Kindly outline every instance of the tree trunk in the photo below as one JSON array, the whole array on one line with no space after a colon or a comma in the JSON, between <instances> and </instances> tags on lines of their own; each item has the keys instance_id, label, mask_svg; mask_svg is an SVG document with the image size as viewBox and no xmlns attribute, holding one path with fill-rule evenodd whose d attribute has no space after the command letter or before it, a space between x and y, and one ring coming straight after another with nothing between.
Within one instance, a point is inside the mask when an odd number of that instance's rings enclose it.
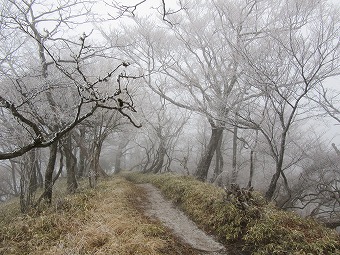
<instances>
[{"instance_id":1,"label":"tree trunk","mask_svg":"<svg viewBox=\"0 0 340 255\"><path fill-rule=\"evenodd\" d=\"M250 162L249 177L248 183L247 187L249 188L252 187L252 183L254 171L254 152L255 151L251 150L250 155Z\"/></svg>"},{"instance_id":2,"label":"tree trunk","mask_svg":"<svg viewBox=\"0 0 340 255\"><path fill-rule=\"evenodd\" d=\"M121 160L123 156L125 147L127 146L127 142L121 139L118 146L116 155L115 160L115 165L114 169L115 169L114 173L116 174L120 173L122 169L121 168Z\"/></svg>"},{"instance_id":3,"label":"tree trunk","mask_svg":"<svg viewBox=\"0 0 340 255\"><path fill-rule=\"evenodd\" d=\"M50 204L52 200L52 196L53 178L53 174L55 166L57 152L58 146L58 142L54 142L56 143L51 144L49 148L50 150L49 159L45 174L45 181L44 194L44 198L46 201L46 202Z\"/></svg>"},{"instance_id":4,"label":"tree trunk","mask_svg":"<svg viewBox=\"0 0 340 255\"><path fill-rule=\"evenodd\" d=\"M41 200L49 201L49 205L51 203L52 197L52 188L54 184L59 177L62 171L63 167L63 152L61 148L60 150L59 169L55 176L50 181L49 189L45 189L44 191L37 201L35 205L36 206L40 204ZM52 177L53 175L53 170L52 172ZM49 196L47 199L45 198L48 196ZM56 153L55 154L56 156Z\"/></svg>"},{"instance_id":5,"label":"tree trunk","mask_svg":"<svg viewBox=\"0 0 340 255\"><path fill-rule=\"evenodd\" d=\"M285 149L286 140L287 132L283 132L280 144L280 149L277 156L276 157L276 171L274 175L273 175L269 186L268 189L265 194L265 199L266 197L267 201L271 201L273 198L276 188L278 180L282 172L282 168L283 164Z\"/></svg>"},{"instance_id":6,"label":"tree trunk","mask_svg":"<svg viewBox=\"0 0 340 255\"><path fill-rule=\"evenodd\" d=\"M248 188L252 187L252 184L254 172L254 160L255 162L254 156L255 150L257 146L258 140L258 131L256 131L256 134L254 146L251 148L250 157L250 162L249 177L248 184Z\"/></svg>"},{"instance_id":7,"label":"tree trunk","mask_svg":"<svg viewBox=\"0 0 340 255\"><path fill-rule=\"evenodd\" d=\"M234 126L233 133L233 147L232 164L232 172L231 176L230 183L236 183L238 173L237 166L237 138L238 130L237 126Z\"/></svg>"},{"instance_id":8,"label":"tree trunk","mask_svg":"<svg viewBox=\"0 0 340 255\"><path fill-rule=\"evenodd\" d=\"M166 154L166 150L163 145L161 145L159 151L157 160L155 165L151 171L155 174L160 172L162 169L164 161L164 158Z\"/></svg>"},{"instance_id":9,"label":"tree trunk","mask_svg":"<svg viewBox=\"0 0 340 255\"><path fill-rule=\"evenodd\" d=\"M81 127L79 130L80 132L79 141L79 160L78 173L78 177L84 177L85 171L85 167L86 169L85 163L87 156L87 151L85 147L85 140L84 142L86 132L85 128Z\"/></svg>"},{"instance_id":10,"label":"tree trunk","mask_svg":"<svg viewBox=\"0 0 340 255\"><path fill-rule=\"evenodd\" d=\"M75 192L78 187L77 181L76 178L76 166L77 160L72 151L72 138L70 134L66 139L64 146L63 145L64 149L66 162L67 176L67 192L72 194L73 193Z\"/></svg>"},{"instance_id":11,"label":"tree trunk","mask_svg":"<svg viewBox=\"0 0 340 255\"><path fill-rule=\"evenodd\" d=\"M12 181L13 189L15 196L18 196L19 194L17 187L16 172L16 166L15 162L12 161L14 160L9 160L9 161L11 165L11 171Z\"/></svg>"},{"instance_id":12,"label":"tree trunk","mask_svg":"<svg viewBox=\"0 0 340 255\"><path fill-rule=\"evenodd\" d=\"M277 182L280 176L280 170L276 170L276 172L272 177L270 184L265 194L265 197L267 201L271 201L273 197L274 193L276 189Z\"/></svg>"},{"instance_id":13,"label":"tree trunk","mask_svg":"<svg viewBox=\"0 0 340 255\"><path fill-rule=\"evenodd\" d=\"M24 165L25 163L23 170L21 174L20 185L20 204L21 210L23 213L27 213L30 209L34 207L34 199L33 194L37 189L36 167L35 163L36 157L36 153L35 149L33 149L27 153L24 157Z\"/></svg>"},{"instance_id":14,"label":"tree trunk","mask_svg":"<svg viewBox=\"0 0 340 255\"><path fill-rule=\"evenodd\" d=\"M121 159L123 154L121 149L120 151L119 147L115 158L114 172L115 174L119 174L120 173L122 169L121 168Z\"/></svg>"},{"instance_id":15,"label":"tree trunk","mask_svg":"<svg viewBox=\"0 0 340 255\"><path fill-rule=\"evenodd\" d=\"M43 189L44 185L43 175L42 174L41 170L41 166L37 161L36 165L37 175L38 184L39 188Z\"/></svg>"},{"instance_id":16,"label":"tree trunk","mask_svg":"<svg viewBox=\"0 0 340 255\"><path fill-rule=\"evenodd\" d=\"M32 195L37 189L38 187L37 171L36 166L36 149L33 149L27 153L29 158L28 160L28 164L29 165L25 166L29 168L29 188Z\"/></svg>"},{"instance_id":17,"label":"tree trunk","mask_svg":"<svg viewBox=\"0 0 340 255\"><path fill-rule=\"evenodd\" d=\"M219 142L222 137L224 128L222 127L216 127L212 125L212 130L210 139L206 150L200 160L198 164L197 170L195 174L199 180L204 181L208 178L207 177L210 165L215 152Z\"/></svg>"},{"instance_id":18,"label":"tree trunk","mask_svg":"<svg viewBox=\"0 0 340 255\"><path fill-rule=\"evenodd\" d=\"M161 171L164 162L164 158L166 154L166 150L163 144L163 142L161 142L157 151L157 153L150 167L146 168L145 169L144 173L151 173L151 172L155 174ZM150 162L150 159L149 160Z\"/></svg>"},{"instance_id":19,"label":"tree trunk","mask_svg":"<svg viewBox=\"0 0 340 255\"><path fill-rule=\"evenodd\" d=\"M91 162L91 167L89 175L89 183L92 188L96 186L99 176L106 177L108 177L107 173L103 170L99 163L102 146L102 142L100 140L99 142L95 141L94 143L93 150L93 154Z\"/></svg>"},{"instance_id":20,"label":"tree trunk","mask_svg":"<svg viewBox=\"0 0 340 255\"><path fill-rule=\"evenodd\" d=\"M214 179L218 176L220 175L223 170L224 162L222 152L222 148L223 134L222 134L220 139L216 148L215 161Z\"/></svg>"}]
</instances>

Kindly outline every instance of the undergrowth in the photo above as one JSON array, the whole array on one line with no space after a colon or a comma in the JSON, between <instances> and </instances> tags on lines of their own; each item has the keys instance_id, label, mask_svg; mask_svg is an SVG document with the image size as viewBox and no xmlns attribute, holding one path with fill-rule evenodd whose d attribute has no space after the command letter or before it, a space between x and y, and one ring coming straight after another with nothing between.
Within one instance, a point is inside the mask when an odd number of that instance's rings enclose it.
<instances>
[{"instance_id":1,"label":"undergrowth","mask_svg":"<svg viewBox=\"0 0 340 255\"><path fill-rule=\"evenodd\" d=\"M198 181L192 177L182 177L169 174L161 175L149 175L134 173L132 174L124 174L125 177L135 182L150 182L162 190L165 195L179 205L187 214L191 218L202 228L218 237L227 247L230 246L238 247L248 254L262 255L277 254L294 254L298 255L316 254L321 255L336 254L340 254L340 242L339 235L334 231L328 229L312 219L301 218L295 213L278 210L271 204L266 203L262 196L256 192L252 192L251 204L245 207L240 207L238 203L226 197L226 193L224 190L209 184Z\"/></svg>"},{"instance_id":2,"label":"undergrowth","mask_svg":"<svg viewBox=\"0 0 340 255\"><path fill-rule=\"evenodd\" d=\"M166 229L158 222L153 221L143 215L141 203L145 200L145 194L141 189L122 178L117 177L100 182L96 189L82 189L76 194L55 198L52 207L42 207L28 215L23 215L19 213L18 203L4 206L0 208L1 213L6 212L6 217L0 218L0 254L36 254L47 255L70 254L74 255L81 254L115 254L119 255L136 254L144 255L177 254L196 254L193 250L180 242Z\"/></svg>"}]
</instances>

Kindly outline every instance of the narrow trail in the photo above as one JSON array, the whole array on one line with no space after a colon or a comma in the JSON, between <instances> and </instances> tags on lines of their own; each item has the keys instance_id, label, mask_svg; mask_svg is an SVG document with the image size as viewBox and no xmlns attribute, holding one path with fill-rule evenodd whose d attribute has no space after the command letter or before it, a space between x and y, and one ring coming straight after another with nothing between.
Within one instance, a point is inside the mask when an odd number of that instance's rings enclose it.
<instances>
[{"instance_id":1,"label":"narrow trail","mask_svg":"<svg viewBox=\"0 0 340 255\"><path fill-rule=\"evenodd\" d=\"M147 193L148 197L148 201L143 205L143 209L144 209L147 216L155 218L159 220L167 227L173 231L173 233L185 243L189 244L193 248L197 250L201 255L224 255L228 254L225 250L224 246L216 241L211 237L197 227L195 223L191 220L170 201L165 199L159 190L151 184L139 184Z\"/></svg>"}]
</instances>

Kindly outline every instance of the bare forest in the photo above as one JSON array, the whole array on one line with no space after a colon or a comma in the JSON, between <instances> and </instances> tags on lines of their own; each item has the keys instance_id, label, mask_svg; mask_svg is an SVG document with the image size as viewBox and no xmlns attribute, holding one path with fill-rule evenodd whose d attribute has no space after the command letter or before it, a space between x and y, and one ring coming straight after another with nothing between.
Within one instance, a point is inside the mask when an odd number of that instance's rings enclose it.
<instances>
[{"instance_id":1,"label":"bare forest","mask_svg":"<svg viewBox=\"0 0 340 255\"><path fill-rule=\"evenodd\" d=\"M283 210L296 212L305 217L312 217L334 229L340 226L340 24L340 6L337 1L317 0L203 0L155 1L35 0L0 0L0 201L4 202L18 196L22 213L27 213L43 204L51 204L58 180L65 180L67 193L77 193L79 182L84 180L94 189L101 180L122 172L160 173L176 173L226 188L237 187L261 192L265 199Z\"/></svg>"}]
</instances>

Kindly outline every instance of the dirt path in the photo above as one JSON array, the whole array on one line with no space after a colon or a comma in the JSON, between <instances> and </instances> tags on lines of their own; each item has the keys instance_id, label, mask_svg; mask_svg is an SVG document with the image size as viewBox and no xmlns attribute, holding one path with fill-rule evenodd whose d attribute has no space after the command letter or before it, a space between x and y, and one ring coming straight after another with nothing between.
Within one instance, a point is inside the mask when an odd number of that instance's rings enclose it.
<instances>
[{"instance_id":1,"label":"dirt path","mask_svg":"<svg viewBox=\"0 0 340 255\"><path fill-rule=\"evenodd\" d=\"M208 235L197 227L195 223L188 218L184 213L174 206L172 202L164 198L159 189L150 184L140 184L140 186L147 191L149 201L143 206L145 211L148 216L156 218L162 222L165 226L172 230L175 235L179 237L182 241L188 244L195 249L196 249L203 255L226 255L225 249L223 245L215 241L212 237Z\"/></svg>"}]
</instances>

